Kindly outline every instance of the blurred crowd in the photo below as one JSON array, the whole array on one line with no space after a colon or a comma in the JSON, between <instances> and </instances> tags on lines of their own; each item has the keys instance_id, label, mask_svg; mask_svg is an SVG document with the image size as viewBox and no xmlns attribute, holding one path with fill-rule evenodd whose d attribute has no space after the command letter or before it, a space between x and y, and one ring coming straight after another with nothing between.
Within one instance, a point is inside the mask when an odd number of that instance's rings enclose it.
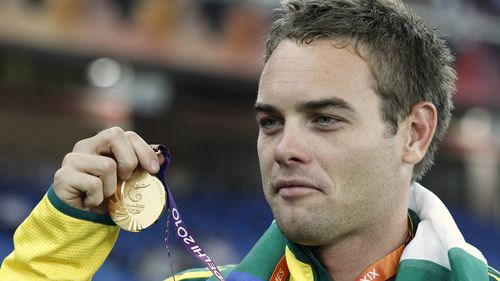
<instances>
[{"instance_id":1,"label":"blurred crowd","mask_svg":"<svg viewBox=\"0 0 500 281\"><path fill-rule=\"evenodd\" d=\"M408 2L423 3L432 7L433 8L447 8L472 9L476 10L481 13L491 14L496 15L500 15L500 0L412 0Z\"/></svg>"},{"instance_id":2,"label":"blurred crowd","mask_svg":"<svg viewBox=\"0 0 500 281\"><path fill-rule=\"evenodd\" d=\"M116 125L137 131L149 141L168 144L174 156L168 178L185 220L208 253L220 264L238 262L273 219L261 192L255 148L256 129L252 109L262 62L263 38L278 0L0 0L0 171L0 260L12 251L12 233L45 193L62 158L79 138L89 137L107 126ZM456 56L456 69L459 77L453 121L431 172L422 180L448 204L467 240L481 249L493 266L500 268L500 247L497 242L500 234L500 109L500 0L413 0L407 2L441 30ZM140 234L121 233L116 247L94 280L157 280L170 275L169 260L163 241L167 218L163 217L156 225ZM178 247L172 236L172 263L175 271L200 264Z\"/></svg>"}]
</instances>

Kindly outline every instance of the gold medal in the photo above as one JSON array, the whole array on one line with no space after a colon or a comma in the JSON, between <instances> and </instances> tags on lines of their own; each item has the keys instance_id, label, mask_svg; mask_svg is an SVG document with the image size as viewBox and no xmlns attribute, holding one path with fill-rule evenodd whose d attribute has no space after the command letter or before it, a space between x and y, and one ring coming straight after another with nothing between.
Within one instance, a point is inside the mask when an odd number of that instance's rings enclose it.
<instances>
[{"instance_id":1,"label":"gold medal","mask_svg":"<svg viewBox=\"0 0 500 281\"><path fill-rule=\"evenodd\" d=\"M133 173L129 179L118 184L116 192L110 199L108 203L109 212L114 222L122 229L133 232L139 232L155 223L161 215L166 204L166 195L164 187L160 180L142 169L138 168Z\"/></svg>"}]
</instances>

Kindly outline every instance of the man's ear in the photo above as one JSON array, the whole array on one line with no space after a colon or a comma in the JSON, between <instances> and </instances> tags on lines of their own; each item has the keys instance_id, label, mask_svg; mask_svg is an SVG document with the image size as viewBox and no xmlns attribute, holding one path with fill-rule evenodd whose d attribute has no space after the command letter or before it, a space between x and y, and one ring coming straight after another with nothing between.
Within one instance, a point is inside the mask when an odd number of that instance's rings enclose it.
<instances>
[{"instance_id":1,"label":"man's ear","mask_svg":"<svg viewBox=\"0 0 500 281\"><path fill-rule=\"evenodd\" d=\"M417 164L425 155L433 138L437 124L437 112L435 106L430 102L421 102L414 105L410 114L405 120L404 128L406 128L406 142L403 151L403 162L410 164Z\"/></svg>"}]
</instances>

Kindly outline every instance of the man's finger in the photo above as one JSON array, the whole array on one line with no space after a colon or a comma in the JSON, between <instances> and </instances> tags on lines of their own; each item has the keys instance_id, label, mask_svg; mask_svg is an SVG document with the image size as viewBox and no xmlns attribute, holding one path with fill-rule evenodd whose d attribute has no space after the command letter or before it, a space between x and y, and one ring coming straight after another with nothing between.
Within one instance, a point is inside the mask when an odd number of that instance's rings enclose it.
<instances>
[{"instance_id":1,"label":"man's finger","mask_svg":"<svg viewBox=\"0 0 500 281\"><path fill-rule=\"evenodd\" d=\"M135 132L129 131L125 133L131 143L136 154L138 160L142 167L147 171L152 174L158 173L159 169L159 160L157 155L153 149L138 135Z\"/></svg>"},{"instance_id":2,"label":"man's finger","mask_svg":"<svg viewBox=\"0 0 500 281\"><path fill-rule=\"evenodd\" d=\"M86 173L83 173L70 167L63 167L56 172L54 183L54 191L59 198L70 205L75 206L82 209L86 209L97 206L102 203L104 199L103 188L103 184L100 178Z\"/></svg>"},{"instance_id":3,"label":"man's finger","mask_svg":"<svg viewBox=\"0 0 500 281\"><path fill-rule=\"evenodd\" d=\"M117 164L118 177L121 179L128 179L138 164L138 160L136 154L132 145L122 129L118 127L114 127L109 129L102 131L94 137L80 141L76 144L73 151L78 153L87 154L93 154L111 156L114 158Z\"/></svg>"},{"instance_id":4,"label":"man's finger","mask_svg":"<svg viewBox=\"0 0 500 281\"><path fill-rule=\"evenodd\" d=\"M117 182L117 165L114 159L106 156L82 154L76 153L68 153L63 160L63 167L67 166L80 172L92 175L99 178L102 182L102 186L104 197L106 198L113 195L116 190Z\"/></svg>"}]
</instances>

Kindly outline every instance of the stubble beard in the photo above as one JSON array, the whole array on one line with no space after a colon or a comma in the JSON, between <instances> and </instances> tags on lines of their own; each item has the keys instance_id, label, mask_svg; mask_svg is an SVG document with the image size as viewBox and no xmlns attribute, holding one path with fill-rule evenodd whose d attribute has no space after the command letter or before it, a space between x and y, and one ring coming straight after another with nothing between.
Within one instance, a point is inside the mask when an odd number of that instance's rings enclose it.
<instances>
[{"instance_id":1,"label":"stubble beard","mask_svg":"<svg viewBox=\"0 0 500 281\"><path fill-rule=\"evenodd\" d=\"M300 210L294 209L293 211L291 206L283 206L282 202L278 202L282 199L276 197L268 200L272 210L274 217L279 228L285 236L289 240L304 246L321 246L331 244L338 238L346 235L345 231L347 227L348 220L336 217L336 214L332 214L331 210L327 210L320 205L308 206L302 206Z\"/></svg>"}]
</instances>

